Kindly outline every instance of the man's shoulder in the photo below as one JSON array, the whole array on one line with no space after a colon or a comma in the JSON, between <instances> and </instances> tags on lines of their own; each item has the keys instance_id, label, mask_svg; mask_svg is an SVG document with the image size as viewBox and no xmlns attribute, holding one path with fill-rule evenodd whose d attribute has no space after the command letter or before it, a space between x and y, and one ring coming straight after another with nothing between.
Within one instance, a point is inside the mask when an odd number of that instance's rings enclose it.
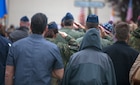
<instances>
[{"instance_id":1,"label":"man's shoulder","mask_svg":"<svg viewBox=\"0 0 140 85\"><path fill-rule=\"evenodd\" d=\"M17 36L21 33L22 33L22 30L17 29L15 30L9 34L10 37Z\"/></svg>"},{"instance_id":2,"label":"man's shoulder","mask_svg":"<svg viewBox=\"0 0 140 85\"><path fill-rule=\"evenodd\" d=\"M11 43L11 41L7 39L7 38L0 35L0 42L1 44L5 44L8 45L6 44L10 45Z\"/></svg>"},{"instance_id":3,"label":"man's shoulder","mask_svg":"<svg viewBox=\"0 0 140 85\"><path fill-rule=\"evenodd\" d=\"M51 48L56 48L58 46L54 43L56 42L52 42L48 40L46 40L42 43L45 43L43 44Z\"/></svg>"},{"instance_id":4,"label":"man's shoulder","mask_svg":"<svg viewBox=\"0 0 140 85\"><path fill-rule=\"evenodd\" d=\"M16 33L20 32L29 31L29 28L25 27L20 27L16 29L11 33Z\"/></svg>"},{"instance_id":5,"label":"man's shoulder","mask_svg":"<svg viewBox=\"0 0 140 85\"><path fill-rule=\"evenodd\" d=\"M66 44L68 42L64 39L66 38L63 38L59 33L55 39L56 43L61 42Z\"/></svg>"},{"instance_id":6,"label":"man's shoulder","mask_svg":"<svg viewBox=\"0 0 140 85\"><path fill-rule=\"evenodd\" d=\"M21 44L19 45L25 44L28 40L27 41L28 37L26 37L21 39L20 39L12 43L14 44L12 45L16 45Z\"/></svg>"},{"instance_id":7,"label":"man's shoulder","mask_svg":"<svg viewBox=\"0 0 140 85\"><path fill-rule=\"evenodd\" d=\"M58 30L62 31L66 31L71 29L67 28L64 27Z\"/></svg>"},{"instance_id":8,"label":"man's shoulder","mask_svg":"<svg viewBox=\"0 0 140 85\"><path fill-rule=\"evenodd\" d=\"M102 49L104 51L102 52L107 52L111 50L111 52L113 48L114 49L115 48L114 44L107 46Z\"/></svg>"}]
</instances>

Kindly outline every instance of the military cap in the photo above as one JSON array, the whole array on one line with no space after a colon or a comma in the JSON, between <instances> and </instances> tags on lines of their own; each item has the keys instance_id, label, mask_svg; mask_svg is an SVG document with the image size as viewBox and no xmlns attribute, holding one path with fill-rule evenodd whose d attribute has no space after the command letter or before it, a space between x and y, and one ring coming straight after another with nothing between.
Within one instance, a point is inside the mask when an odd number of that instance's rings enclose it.
<instances>
[{"instance_id":1,"label":"military cap","mask_svg":"<svg viewBox=\"0 0 140 85\"><path fill-rule=\"evenodd\" d=\"M24 17L21 17L20 21L27 22L29 22L29 20L27 16L22 16Z\"/></svg>"},{"instance_id":2,"label":"military cap","mask_svg":"<svg viewBox=\"0 0 140 85\"><path fill-rule=\"evenodd\" d=\"M66 12L66 16L65 14L64 20L74 20L74 18L72 14L68 12L67 14Z\"/></svg>"},{"instance_id":3,"label":"military cap","mask_svg":"<svg viewBox=\"0 0 140 85\"><path fill-rule=\"evenodd\" d=\"M97 23L99 23L98 16L94 14L89 14L91 15L88 15L86 22Z\"/></svg>"},{"instance_id":4,"label":"military cap","mask_svg":"<svg viewBox=\"0 0 140 85\"><path fill-rule=\"evenodd\" d=\"M58 29L58 27L56 23L54 22L52 22L48 24L48 29Z\"/></svg>"}]
</instances>

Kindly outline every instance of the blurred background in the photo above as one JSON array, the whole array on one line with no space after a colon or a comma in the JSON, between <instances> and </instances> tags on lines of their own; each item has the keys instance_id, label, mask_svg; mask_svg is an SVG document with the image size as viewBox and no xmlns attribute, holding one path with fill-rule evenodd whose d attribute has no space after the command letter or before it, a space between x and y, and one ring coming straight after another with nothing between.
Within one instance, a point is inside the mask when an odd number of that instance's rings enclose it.
<instances>
[{"instance_id":1,"label":"blurred background","mask_svg":"<svg viewBox=\"0 0 140 85\"><path fill-rule=\"evenodd\" d=\"M126 21L131 21L131 20L135 22L139 14L140 6L140 0L0 0L0 20L4 25L9 26L12 24L15 26L19 26L19 21L21 17L27 15L30 19L35 13L40 12L44 13L47 15L49 22L52 21L56 21L58 25L60 24L61 20L66 13L68 12L72 13L75 19L75 21L80 23L83 24L86 19L87 15L91 13L93 14L97 14L99 17L99 19L100 23L104 23L110 21L108 20L112 20L114 22L121 21L119 20Z\"/></svg>"}]
</instances>

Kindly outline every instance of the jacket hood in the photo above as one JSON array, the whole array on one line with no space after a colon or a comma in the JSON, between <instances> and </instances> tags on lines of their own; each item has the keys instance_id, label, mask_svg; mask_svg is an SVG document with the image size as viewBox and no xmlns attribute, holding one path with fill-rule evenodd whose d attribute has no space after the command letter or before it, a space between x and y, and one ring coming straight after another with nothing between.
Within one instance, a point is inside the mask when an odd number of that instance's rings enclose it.
<instances>
[{"instance_id":1,"label":"jacket hood","mask_svg":"<svg viewBox=\"0 0 140 85\"><path fill-rule=\"evenodd\" d=\"M88 30L84 36L80 46L79 51L84 49L87 48L94 48L100 50L101 50L101 46L100 35L99 30L95 28L92 28Z\"/></svg>"},{"instance_id":2,"label":"jacket hood","mask_svg":"<svg viewBox=\"0 0 140 85\"><path fill-rule=\"evenodd\" d=\"M136 38L140 38L140 28L137 28L137 29L133 31L132 35L136 37Z\"/></svg>"}]
</instances>

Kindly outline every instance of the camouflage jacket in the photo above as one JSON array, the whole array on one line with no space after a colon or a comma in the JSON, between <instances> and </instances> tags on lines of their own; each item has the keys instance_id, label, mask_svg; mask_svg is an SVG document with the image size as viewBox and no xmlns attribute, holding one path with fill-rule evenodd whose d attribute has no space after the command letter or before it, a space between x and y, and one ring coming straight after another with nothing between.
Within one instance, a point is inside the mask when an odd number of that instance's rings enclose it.
<instances>
[{"instance_id":1,"label":"camouflage jacket","mask_svg":"<svg viewBox=\"0 0 140 85\"><path fill-rule=\"evenodd\" d=\"M70 28L61 28L60 31L65 32L69 35L76 39L81 37L86 33L84 32L80 32Z\"/></svg>"},{"instance_id":2,"label":"camouflage jacket","mask_svg":"<svg viewBox=\"0 0 140 85\"><path fill-rule=\"evenodd\" d=\"M140 41L140 27L138 28L132 32L131 37L130 35L129 45L133 48L137 50L139 53L140 51L140 43L139 45Z\"/></svg>"},{"instance_id":3,"label":"camouflage jacket","mask_svg":"<svg viewBox=\"0 0 140 85\"><path fill-rule=\"evenodd\" d=\"M75 39L68 35L66 38L64 38L58 33L56 37L57 38L45 38L48 40L56 44L60 49L61 55L63 59L64 65L66 65L66 63L67 63L69 59L72 54L78 51L79 46L77 42L76 43Z\"/></svg>"}]
</instances>

